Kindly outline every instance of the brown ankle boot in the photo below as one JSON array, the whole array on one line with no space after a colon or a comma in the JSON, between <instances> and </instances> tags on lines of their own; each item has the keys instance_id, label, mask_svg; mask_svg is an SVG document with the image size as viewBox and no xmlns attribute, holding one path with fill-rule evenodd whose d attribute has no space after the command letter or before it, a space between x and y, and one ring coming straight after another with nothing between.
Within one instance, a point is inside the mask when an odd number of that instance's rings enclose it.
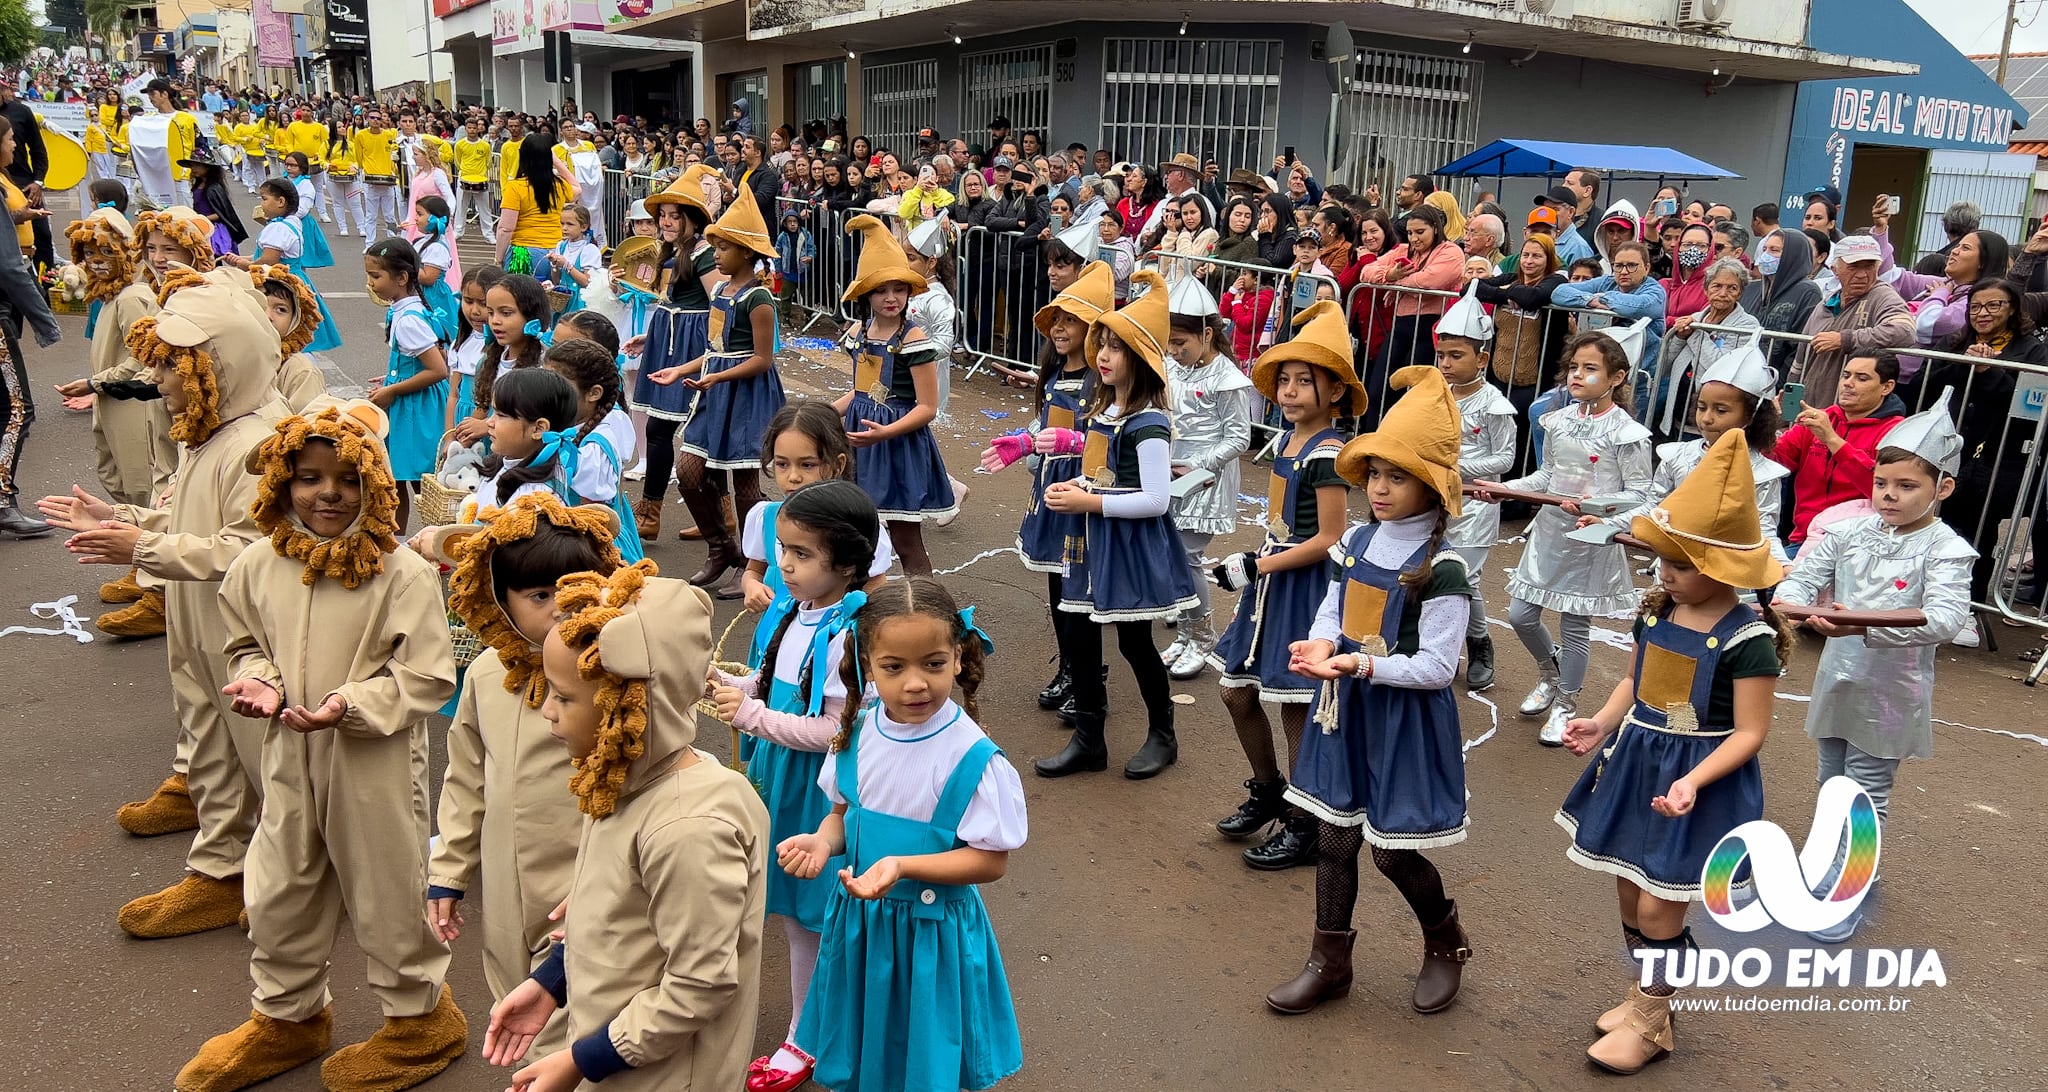
<instances>
[{"instance_id":1,"label":"brown ankle boot","mask_svg":"<svg viewBox=\"0 0 2048 1092\"><path fill-rule=\"evenodd\" d=\"M117 811L117 822L125 831L140 837L150 837L197 829L198 824L195 806L190 795L186 775L174 773L165 779L148 798L122 805Z\"/></svg>"},{"instance_id":2,"label":"brown ankle boot","mask_svg":"<svg viewBox=\"0 0 2048 1092\"><path fill-rule=\"evenodd\" d=\"M166 631L166 617L162 592L158 589L147 589L136 602L119 610L104 613L96 619L96 624L102 631L114 636L129 638L162 637Z\"/></svg>"},{"instance_id":3,"label":"brown ankle boot","mask_svg":"<svg viewBox=\"0 0 2048 1092\"><path fill-rule=\"evenodd\" d=\"M1646 995L1638 985L1631 984L1621 1025L1602 1037L1587 1050L1587 1056L1593 1064L1612 1073L1630 1075L1669 1055L1675 1046L1671 1024L1670 998Z\"/></svg>"},{"instance_id":4,"label":"brown ankle boot","mask_svg":"<svg viewBox=\"0 0 2048 1092\"><path fill-rule=\"evenodd\" d=\"M118 605L136 602L144 596L144 589L138 584L136 568L132 567L126 573L116 580L103 583L99 590L99 596L103 603Z\"/></svg>"},{"instance_id":5,"label":"brown ankle boot","mask_svg":"<svg viewBox=\"0 0 2048 1092\"><path fill-rule=\"evenodd\" d=\"M1459 922L1456 906L1454 901L1448 914L1437 926L1424 928L1424 961L1417 978L1411 1003L1417 1012L1427 1014L1443 1011L1453 1003L1460 987L1463 965L1471 956L1469 941Z\"/></svg>"},{"instance_id":6,"label":"brown ankle boot","mask_svg":"<svg viewBox=\"0 0 2048 1092\"><path fill-rule=\"evenodd\" d=\"M638 536L644 541L654 541L658 539L661 527L661 502L643 497L632 505Z\"/></svg>"},{"instance_id":7,"label":"brown ankle boot","mask_svg":"<svg viewBox=\"0 0 2048 1092\"><path fill-rule=\"evenodd\" d=\"M280 1020L252 1011L248 1020L231 1031L208 1039L196 1056L178 1072L174 1085L177 1092L232 1092L255 1085L318 1058L327 1051L331 1039L332 1011L330 1006L307 1020L297 1022Z\"/></svg>"},{"instance_id":8,"label":"brown ankle boot","mask_svg":"<svg viewBox=\"0 0 2048 1092\"><path fill-rule=\"evenodd\" d=\"M1310 957L1299 976L1269 992L1266 1000L1270 1008L1282 1014L1297 1015L1310 1012L1322 1002L1347 996L1352 984L1352 950L1356 935L1355 930L1338 931L1314 931Z\"/></svg>"},{"instance_id":9,"label":"brown ankle boot","mask_svg":"<svg viewBox=\"0 0 2048 1092\"><path fill-rule=\"evenodd\" d=\"M719 496L706 490L685 490L682 496L709 548L705 564L687 580L694 586L707 587L715 585L734 567L744 568L744 560L734 534L725 529Z\"/></svg>"},{"instance_id":10,"label":"brown ankle boot","mask_svg":"<svg viewBox=\"0 0 2048 1092\"><path fill-rule=\"evenodd\" d=\"M449 1067L467 1047L467 1020L452 998L452 990L444 984L436 1008L424 1015L386 1018L384 1025L367 1041L342 1048L322 1064L323 1085L332 1092L397 1092L423 1083Z\"/></svg>"}]
</instances>

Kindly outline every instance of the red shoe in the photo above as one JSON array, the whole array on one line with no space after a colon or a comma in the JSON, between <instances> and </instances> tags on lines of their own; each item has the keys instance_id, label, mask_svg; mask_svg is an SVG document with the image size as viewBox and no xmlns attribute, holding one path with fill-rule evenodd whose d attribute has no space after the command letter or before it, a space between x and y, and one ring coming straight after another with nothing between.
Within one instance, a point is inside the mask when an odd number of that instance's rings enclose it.
<instances>
[{"instance_id":1,"label":"red shoe","mask_svg":"<svg viewBox=\"0 0 2048 1092\"><path fill-rule=\"evenodd\" d=\"M771 1067L772 1056L758 1058L750 1065L745 1084L747 1092L793 1092L811 1079L816 1060L791 1043L785 1042L781 1048L802 1060L802 1068L795 1070L784 1070Z\"/></svg>"}]
</instances>

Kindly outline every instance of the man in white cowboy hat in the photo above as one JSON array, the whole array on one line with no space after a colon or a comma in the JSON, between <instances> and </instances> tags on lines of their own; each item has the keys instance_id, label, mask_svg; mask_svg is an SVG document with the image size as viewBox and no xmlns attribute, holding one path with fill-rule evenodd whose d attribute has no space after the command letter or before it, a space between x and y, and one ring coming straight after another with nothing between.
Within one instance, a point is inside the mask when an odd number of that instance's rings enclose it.
<instances>
[{"instance_id":1,"label":"man in white cowboy hat","mask_svg":"<svg viewBox=\"0 0 2048 1092\"><path fill-rule=\"evenodd\" d=\"M1199 185L1202 179L1202 164L1193 154L1182 152L1159 165L1167 192L1167 198L1157 203L1150 216L1137 234L1142 239L1151 235L1160 225L1169 209L1177 207L1182 197L1192 194L1201 199L1207 210L1209 222L1214 223L1216 212L1213 203L1199 194Z\"/></svg>"}]
</instances>

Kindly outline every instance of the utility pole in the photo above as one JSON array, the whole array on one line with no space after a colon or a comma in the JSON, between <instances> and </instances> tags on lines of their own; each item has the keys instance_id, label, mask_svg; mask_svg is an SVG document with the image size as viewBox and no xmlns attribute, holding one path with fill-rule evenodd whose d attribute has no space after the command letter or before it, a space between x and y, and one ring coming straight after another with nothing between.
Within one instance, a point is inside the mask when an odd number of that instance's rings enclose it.
<instances>
[{"instance_id":1,"label":"utility pole","mask_svg":"<svg viewBox=\"0 0 2048 1092\"><path fill-rule=\"evenodd\" d=\"M2003 88L2005 82L2011 50L2012 37L2017 19L2017 10L2020 0L2009 0L2003 31L2003 38L1996 73L1996 81Z\"/></svg>"}]
</instances>

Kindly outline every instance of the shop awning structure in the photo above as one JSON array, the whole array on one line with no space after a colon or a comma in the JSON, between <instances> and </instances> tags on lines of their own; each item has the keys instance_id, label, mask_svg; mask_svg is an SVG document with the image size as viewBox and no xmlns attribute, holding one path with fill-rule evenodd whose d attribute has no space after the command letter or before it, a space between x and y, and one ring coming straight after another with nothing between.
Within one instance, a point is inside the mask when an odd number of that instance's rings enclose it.
<instances>
[{"instance_id":1,"label":"shop awning structure","mask_svg":"<svg viewBox=\"0 0 2048 1092\"><path fill-rule=\"evenodd\" d=\"M1612 145L1514 139L1499 139L1434 171L1435 175L1453 177L1562 177L1576 167L1596 168L1607 178L1619 181L1656 181L1741 178L1737 174L1668 147Z\"/></svg>"}]
</instances>

